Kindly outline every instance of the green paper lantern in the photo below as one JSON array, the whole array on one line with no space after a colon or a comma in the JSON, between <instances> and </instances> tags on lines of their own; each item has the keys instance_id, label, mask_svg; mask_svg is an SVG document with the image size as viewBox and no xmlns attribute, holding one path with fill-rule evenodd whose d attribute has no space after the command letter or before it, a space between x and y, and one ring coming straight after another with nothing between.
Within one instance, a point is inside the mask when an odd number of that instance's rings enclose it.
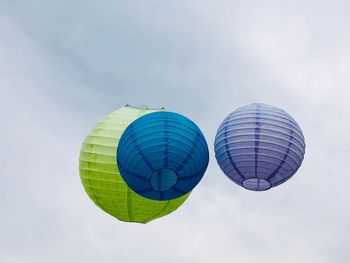
<instances>
[{"instance_id":1,"label":"green paper lantern","mask_svg":"<svg viewBox=\"0 0 350 263\"><path fill-rule=\"evenodd\" d=\"M146 114L158 111L162 111L165 109L152 109L131 107L127 105L108 115L98 122L86 137L81 147L79 164L80 176L83 185L87 193L94 203L104 211L122 221L131 222L146 223L150 221L164 216L174 211L183 204L189 195L189 193L176 199L165 201L152 200L141 196L131 190L124 181L121 176L118 169L116 151L119 141L124 131L128 125L138 118Z\"/></svg>"}]
</instances>

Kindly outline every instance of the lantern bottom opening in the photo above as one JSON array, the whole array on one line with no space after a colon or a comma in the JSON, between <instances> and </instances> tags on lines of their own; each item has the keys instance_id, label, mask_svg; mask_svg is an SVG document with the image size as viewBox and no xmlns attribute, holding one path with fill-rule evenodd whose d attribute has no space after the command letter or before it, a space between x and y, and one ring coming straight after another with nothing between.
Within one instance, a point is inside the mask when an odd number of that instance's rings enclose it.
<instances>
[{"instance_id":1,"label":"lantern bottom opening","mask_svg":"<svg viewBox=\"0 0 350 263\"><path fill-rule=\"evenodd\" d=\"M263 191L267 190L271 188L271 185L267 180L259 178L250 178L243 181L243 187L249 190L258 191Z\"/></svg>"},{"instance_id":2,"label":"lantern bottom opening","mask_svg":"<svg viewBox=\"0 0 350 263\"><path fill-rule=\"evenodd\" d=\"M157 191L161 191L163 192L168 190L175 186L178 180L178 176L176 172L174 170L167 168L162 168L153 172L150 178L150 184L153 189Z\"/></svg>"}]
</instances>

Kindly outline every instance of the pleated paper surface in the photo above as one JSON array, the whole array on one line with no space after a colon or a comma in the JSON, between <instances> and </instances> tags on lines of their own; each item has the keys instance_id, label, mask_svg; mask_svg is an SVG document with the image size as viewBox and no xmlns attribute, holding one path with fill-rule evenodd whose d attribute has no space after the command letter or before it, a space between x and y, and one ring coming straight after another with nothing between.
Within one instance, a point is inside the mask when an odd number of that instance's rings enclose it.
<instances>
[{"instance_id":1,"label":"pleated paper surface","mask_svg":"<svg viewBox=\"0 0 350 263\"><path fill-rule=\"evenodd\" d=\"M208 165L209 157L208 147L205 139L202 133L195 123L186 117L176 113L170 112L155 112L141 117L132 123L125 131L120 141L118 149L118 166L122 176L128 185L136 192L148 198L156 200L168 200L176 198L190 192L199 182L202 178Z\"/></svg>"},{"instance_id":2,"label":"pleated paper surface","mask_svg":"<svg viewBox=\"0 0 350 263\"><path fill-rule=\"evenodd\" d=\"M214 144L216 157L218 163L225 174L236 183L250 190L262 191L278 185L290 179L300 166L304 157L305 149L305 143L303 134L299 126L291 116L281 109L269 105L256 103L238 109L231 113L223 122L218 129Z\"/></svg>"},{"instance_id":3,"label":"pleated paper surface","mask_svg":"<svg viewBox=\"0 0 350 263\"><path fill-rule=\"evenodd\" d=\"M100 121L96 125L86 137L81 148L80 157L80 174L81 180L86 191L95 204L108 213L122 221L133 222L146 223L152 220L166 215L177 209L185 201L189 194L170 201L156 201L145 198L135 193L129 188L120 175L117 164L116 155L117 148L120 138L128 125L141 116L159 110L150 110L125 106L107 116Z\"/></svg>"}]
</instances>

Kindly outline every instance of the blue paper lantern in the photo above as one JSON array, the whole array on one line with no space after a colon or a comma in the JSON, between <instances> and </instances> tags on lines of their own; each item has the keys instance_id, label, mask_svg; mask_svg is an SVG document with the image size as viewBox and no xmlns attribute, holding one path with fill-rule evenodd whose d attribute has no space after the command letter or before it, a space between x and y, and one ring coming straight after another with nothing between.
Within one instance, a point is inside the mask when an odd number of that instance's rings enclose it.
<instances>
[{"instance_id":1,"label":"blue paper lantern","mask_svg":"<svg viewBox=\"0 0 350 263\"><path fill-rule=\"evenodd\" d=\"M207 167L209 159L208 147L205 139L199 128L189 119L179 114L171 112L156 112L142 116L130 124L121 137L117 150L117 163L121 175L129 187L137 193L147 198L155 200L170 200L181 196L191 191L199 182L203 176Z\"/></svg>"},{"instance_id":2,"label":"blue paper lantern","mask_svg":"<svg viewBox=\"0 0 350 263\"><path fill-rule=\"evenodd\" d=\"M305 143L303 134L300 128L294 119L284 111L278 108L264 104L255 103L250 105L239 108L226 117L218 129L214 145L216 158L219 165L222 170L231 180L249 190L260 191L264 191L283 183L292 177L296 172L300 166L304 157L305 149Z\"/></svg>"}]
</instances>

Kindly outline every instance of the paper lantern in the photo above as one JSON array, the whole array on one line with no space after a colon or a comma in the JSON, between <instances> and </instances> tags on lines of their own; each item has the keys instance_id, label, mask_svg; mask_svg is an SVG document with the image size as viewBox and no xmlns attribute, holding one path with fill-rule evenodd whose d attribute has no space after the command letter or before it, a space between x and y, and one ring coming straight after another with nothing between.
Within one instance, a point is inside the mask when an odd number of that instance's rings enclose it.
<instances>
[{"instance_id":1,"label":"paper lantern","mask_svg":"<svg viewBox=\"0 0 350 263\"><path fill-rule=\"evenodd\" d=\"M145 223L168 214L177 209L185 201L189 194L170 201L157 201L144 198L131 190L124 181L120 175L116 160L116 150L118 146L119 140L127 126L141 116L147 114L158 111L162 111L163 109L150 110L145 108L138 108L126 106L110 114L97 123L91 131L86 137L81 148L80 157L80 177L86 192L96 205L111 215L122 221Z\"/></svg>"},{"instance_id":2,"label":"paper lantern","mask_svg":"<svg viewBox=\"0 0 350 263\"><path fill-rule=\"evenodd\" d=\"M304 157L305 149L305 143L303 134L300 128L294 119L284 111L278 108L264 104L255 103L250 105L239 108L226 117L218 129L214 144L216 158L219 165L222 170L231 180L247 189L257 191L264 191L283 183L293 176L300 166Z\"/></svg>"},{"instance_id":3,"label":"paper lantern","mask_svg":"<svg viewBox=\"0 0 350 263\"><path fill-rule=\"evenodd\" d=\"M171 112L155 112L141 117L129 125L121 137L119 145L117 149L118 161L118 165L121 175L130 188L139 194L145 197L156 200L168 200L177 198L191 191L199 182L203 176L207 167L209 159L208 147L205 139L199 128L189 119L179 114Z\"/></svg>"}]
</instances>

